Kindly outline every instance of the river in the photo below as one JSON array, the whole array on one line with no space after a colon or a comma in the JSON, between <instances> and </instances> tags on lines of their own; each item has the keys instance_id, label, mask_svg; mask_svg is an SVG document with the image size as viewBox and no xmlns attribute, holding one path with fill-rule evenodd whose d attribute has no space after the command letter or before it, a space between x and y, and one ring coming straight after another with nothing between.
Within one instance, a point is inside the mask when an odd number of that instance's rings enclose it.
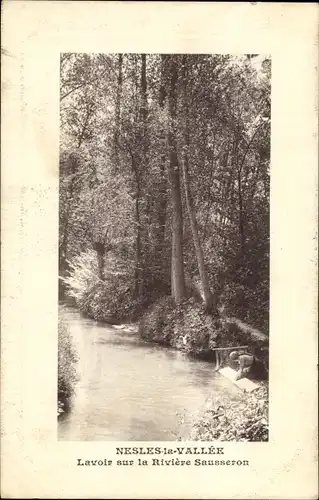
<instances>
[{"instance_id":1,"label":"river","mask_svg":"<svg viewBox=\"0 0 319 500\"><path fill-rule=\"evenodd\" d=\"M178 351L143 342L138 337L133 330L99 324L92 320L84 318L74 309L61 305L59 314L70 329L79 358L77 366L78 380L72 400L70 412L60 415L58 426L58 440L77 441L173 441L186 436L196 415L211 393L217 397L226 393L237 399L239 390L220 374L214 372L212 363L192 359Z\"/></svg>"}]
</instances>

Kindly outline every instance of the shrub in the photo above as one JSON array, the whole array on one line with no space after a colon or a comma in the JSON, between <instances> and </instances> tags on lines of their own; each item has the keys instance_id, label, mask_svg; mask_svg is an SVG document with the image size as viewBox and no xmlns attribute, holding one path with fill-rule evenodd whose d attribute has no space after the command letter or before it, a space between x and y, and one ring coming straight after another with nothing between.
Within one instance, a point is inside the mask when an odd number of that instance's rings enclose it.
<instances>
[{"instance_id":1,"label":"shrub","mask_svg":"<svg viewBox=\"0 0 319 500\"><path fill-rule=\"evenodd\" d=\"M236 323L232 322L228 322L224 323L222 328L220 328L216 341L218 346L226 347L229 346L244 345L242 344L252 346L252 340L250 335L239 328Z\"/></svg>"},{"instance_id":2,"label":"shrub","mask_svg":"<svg viewBox=\"0 0 319 500\"><path fill-rule=\"evenodd\" d=\"M245 394L242 400L240 401L224 397L213 401L210 408L205 411L194 425L192 432L191 439L210 441L214 440L225 441L268 441L268 386L265 382L260 388L249 394Z\"/></svg>"},{"instance_id":3,"label":"shrub","mask_svg":"<svg viewBox=\"0 0 319 500\"><path fill-rule=\"evenodd\" d=\"M75 257L72 262L68 262L69 270L69 275L65 278L60 278L67 287L67 294L76 300L77 306L85 302L88 294L98 282L98 269L96 256L94 251L87 251L89 252L84 252Z\"/></svg>"},{"instance_id":4,"label":"shrub","mask_svg":"<svg viewBox=\"0 0 319 500\"><path fill-rule=\"evenodd\" d=\"M171 297L164 297L151 306L144 315L139 325L139 334L143 339L153 341L163 345L169 345L185 352L188 354L207 359L212 358L212 348L216 346L215 341L218 331L218 326L211 317L206 314L202 305L196 303L195 299L188 299L175 308Z\"/></svg>"},{"instance_id":5,"label":"shrub","mask_svg":"<svg viewBox=\"0 0 319 500\"><path fill-rule=\"evenodd\" d=\"M245 314L246 316L247 298L248 290L242 285L233 282L231 283L227 283L224 288L220 297L220 299L224 306L226 311L225 311L228 316L237 316L244 320Z\"/></svg>"},{"instance_id":6,"label":"shrub","mask_svg":"<svg viewBox=\"0 0 319 500\"><path fill-rule=\"evenodd\" d=\"M197 357L208 359L212 358L212 349L216 346L215 341L218 330L218 326L210 316L206 314L203 306L191 298L183 303L177 310L174 328L174 346L188 353Z\"/></svg>"},{"instance_id":7,"label":"shrub","mask_svg":"<svg viewBox=\"0 0 319 500\"><path fill-rule=\"evenodd\" d=\"M171 345L175 318L175 311L173 302L171 298L167 296L160 299L148 309L139 322L138 334L145 340L152 341L164 345Z\"/></svg>"},{"instance_id":8,"label":"shrub","mask_svg":"<svg viewBox=\"0 0 319 500\"><path fill-rule=\"evenodd\" d=\"M59 319L58 328L58 398L59 408L68 406L69 401L74 391L74 385L76 381L76 372L75 365L77 361L76 352L73 345L69 330L63 322Z\"/></svg>"},{"instance_id":9,"label":"shrub","mask_svg":"<svg viewBox=\"0 0 319 500\"><path fill-rule=\"evenodd\" d=\"M95 319L95 320L110 323L116 323L123 319L133 318L139 305L138 301L135 300L133 296L133 287L128 286L126 277L112 276L113 275L107 277L105 281L99 281L87 291L81 304L79 304L80 309L87 315Z\"/></svg>"},{"instance_id":10,"label":"shrub","mask_svg":"<svg viewBox=\"0 0 319 500\"><path fill-rule=\"evenodd\" d=\"M232 282L227 284L226 284L219 298L220 302L225 307L225 313L229 316L235 316L243 321L250 323L264 331L268 331L269 327L269 290L263 283L254 288L250 288L246 286Z\"/></svg>"},{"instance_id":11,"label":"shrub","mask_svg":"<svg viewBox=\"0 0 319 500\"><path fill-rule=\"evenodd\" d=\"M70 264L70 273L68 277L63 280L66 284L68 288L68 295L74 298L78 307L83 314L96 320L111 323L115 323L125 318L133 318L141 307L140 301L134 300L134 290L132 274L126 261L110 254L106 260L104 272L105 276L105 280L100 279L98 273L98 265L95 251L88 251L77 256Z\"/></svg>"}]
</instances>

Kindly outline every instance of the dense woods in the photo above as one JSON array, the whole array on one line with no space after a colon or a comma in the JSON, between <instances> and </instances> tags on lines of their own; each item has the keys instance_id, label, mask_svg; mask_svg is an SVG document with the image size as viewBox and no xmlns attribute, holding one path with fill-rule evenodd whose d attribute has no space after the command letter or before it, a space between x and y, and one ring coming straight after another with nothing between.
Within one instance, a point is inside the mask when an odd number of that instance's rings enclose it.
<instances>
[{"instance_id":1,"label":"dense woods","mask_svg":"<svg viewBox=\"0 0 319 500\"><path fill-rule=\"evenodd\" d=\"M268 367L269 265L270 117L270 59L256 55L96 54L68 54L61 55L60 102L60 194L59 261L60 299L71 298L84 316L108 323L138 321L138 334L143 339L179 349L190 355L213 361L216 347L246 345L258 358L267 379ZM212 408L195 424L194 439L268 440L267 413L267 382L256 394L239 404L224 397L222 414ZM67 329L61 323L59 331L59 380L60 408L65 408L72 393L75 359Z\"/></svg>"},{"instance_id":2,"label":"dense woods","mask_svg":"<svg viewBox=\"0 0 319 500\"><path fill-rule=\"evenodd\" d=\"M124 318L136 318L147 308L164 297L171 296L176 306L193 297L197 303L203 302L206 312L213 316L220 310L267 332L268 328L269 290L269 177L270 143L270 59L261 56L122 54L68 54L61 55L60 115L61 119L60 164L60 250L59 269L61 295L67 289L83 312L97 319L114 321Z\"/></svg>"}]
</instances>

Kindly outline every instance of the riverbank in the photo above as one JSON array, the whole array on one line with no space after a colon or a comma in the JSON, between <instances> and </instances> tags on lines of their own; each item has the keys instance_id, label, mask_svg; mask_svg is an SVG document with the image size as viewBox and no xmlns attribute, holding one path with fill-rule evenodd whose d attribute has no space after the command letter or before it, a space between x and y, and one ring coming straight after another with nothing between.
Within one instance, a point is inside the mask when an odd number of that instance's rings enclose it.
<instances>
[{"instance_id":1,"label":"riverbank","mask_svg":"<svg viewBox=\"0 0 319 500\"><path fill-rule=\"evenodd\" d=\"M133 324L123 323L110 326L110 336L107 340L100 338L94 341L103 344L111 342L118 346L123 341L127 342L127 334L134 338L137 343L141 340L145 346L157 345L168 348L163 351L174 349L186 353L187 357L210 362L210 380L214 377L223 384L223 376L213 372L215 357L214 348L221 345L228 346L247 344L252 347L254 342L233 325L223 325L220 319L209 316L201 305L189 298L176 308L169 297L165 297L151 306L144 314L138 323ZM234 386L235 398L226 391L218 392L218 398L215 390L205 404L204 409L198 406L199 412L190 424L190 435L183 434L182 440L187 440L264 441L268 441L268 381L258 381L260 388L251 394L242 392ZM97 323L108 325L104 321ZM178 429L175 436L179 436ZM179 427L182 428L182 422Z\"/></svg>"},{"instance_id":2,"label":"riverbank","mask_svg":"<svg viewBox=\"0 0 319 500\"><path fill-rule=\"evenodd\" d=\"M76 372L77 354L75 350L69 330L66 324L65 325L59 317L58 330L58 399L58 403L57 414L58 416L67 411L70 406L70 401L73 394L76 381Z\"/></svg>"},{"instance_id":3,"label":"riverbank","mask_svg":"<svg viewBox=\"0 0 319 500\"><path fill-rule=\"evenodd\" d=\"M244 327L236 321L227 321L207 315L202 305L197 303L192 299L185 301L179 306L175 307L169 298L163 298L147 310L139 324L139 335L144 339L165 346L173 347L184 352L193 357L215 362L215 353L214 348L224 346L247 345L249 350L253 351L261 346L268 345L266 337L258 331ZM260 387L252 393L242 392L239 397L235 399L226 394L218 397L214 394L210 395L194 423L190 434L189 439L210 441L214 440L227 441L268 441L268 374L265 369L263 374L264 380L255 380ZM268 365L268 351L266 348L266 358L262 360Z\"/></svg>"},{"instance_id":4,"label":"riverbank","mask_svg":"<svg viewBox=\"0 0 319 500\"><path fill-rule=\"evenodd\" d=\"M252 441L264 442L268 441L269 437L268 418L269 407L268 390L268 381L259 382L260 388L249 394L244 392L240 400L234 400L225 395L221 398L216 397L212 394L207 400L197 419L194 423L189 438L190 440L211 441Z\"/></svg>"},{"instance_id":5,"label":"riverbank","mask_svg":"<svg viewBox=\"0 0 319 500\"><path fill-rule=\"evenodd\" d=\"M198 303L193 297L182 301L177 307L169 296L164 296L146 310L139 322L138 333L142 339L178 349L196 358L215 361L215 349L219 347L230 347L244 345L252 352L258 351L262 361L268 367L268 339L265 334L234 318L228 318L222 315L214 316L207 313L202 303Z\"/></svg>"},{"instance_id":6,"label":"riverbank","mask_svg":"<svg viewBox=\"0 0 319 500\"><path fill-rule=\"evenodd\" d=\"M60 307L60 317L67 326L78 354L78 362L76 366L78 377L71 403L71 412L62 413L58 423L59 440L72 441L168 441L187 440L190 432L200 410L211 392L220 397L228 396L235 399L242 396L235 385L214 371L213 363L191 357L175 349L162 347L156 344L141 340L136 333L121 328L99 323L86 318L73 308Z\"/></svg>"},{"instance_id":7,"label":"riverbank","mask_svg":"<svg viewBox=\"0 0 319 500\"><path fill-rule=\"evenodd\" d=\"M130 360L124 361L120 352L114 354L121 356L117 359L121 366L125 362L130 374L130 390L136 390L137 379L133 383L131 366L140 366L140 361L134 361L138 345L142 346L141 355L152 358L153 345L158 353L162 353L169 369L174 371L175 360L181 350L193 364L201 363L200 359L204 360L206 377L214 386L205 404L194 403L194 414L185 431L183 409L179 409L179 420L173 433L178 440L268 441L268 382L258 382L261 388L251 394L244 393L234 386L231 392L227 389L231 385L220 373L214 373L214 345L220 345L222 331L219 321L208 317L203 309L192 301L186 301L177 309L166 299L164 303L156 304L147 311L139 324L124 324L108 326L105 322L92 322L75 308L67 307L66 323L64 328L59 325L59 372L59 410L64 417L69 404L75 382L75 353L69 329L75 319L77 327L73 329L73 335L81 329L82 322L85 329L89 328L83 339L86 345L82 351L77 344L79 359L79 372L82 364L86 367L80 378L90 376L86 373L88 363L95 365L94 357L99 344L104 351L106 345L123 346L127 345ZM228 333L222 340L223 344L235 341L233 336ZM111 392L106 387L102 400L108 401ZM101 383L110 379L110 373L106 373ZM150 367L150 374L156 377L156 370ZM112 376L118 380L119 373L116 369ZM92 349L89 361L84 359ZM216 383L224 389L216 391ZM162 411L160 401L156 412ZM156 345L166 347L166 349L156 349ZM143 392L143 402L145 399L145 386ZM164 387L158 391L163 394ZM70 324L67 318L73 318ZM136 414L130 417L136 420ZM103 324L107 333L105 337ZM170 379L176 376L172 373ZM196 393L200 389L197 385ZM156 390L152 386L152 393ZM88 410L93 412L94 408Z\"/></svg>"}]
</instances>

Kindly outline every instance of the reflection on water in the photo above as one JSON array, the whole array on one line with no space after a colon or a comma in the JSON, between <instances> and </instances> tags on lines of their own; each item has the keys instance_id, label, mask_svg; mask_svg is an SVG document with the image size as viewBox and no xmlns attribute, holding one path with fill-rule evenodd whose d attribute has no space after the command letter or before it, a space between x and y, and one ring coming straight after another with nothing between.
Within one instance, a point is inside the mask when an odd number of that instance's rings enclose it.
<instances>
[{"instance_id":1,"label":"reflection on water","mask_svg":"<svg viewBox=\"0 0 319 500\"><path fill-rule=\"evenodd\" d=\"M174 440L180 435L181 421L183 420L183 428L187 429L201 406L205 403L207 397L212 391L217 395L227 392L237 396L237 390L230 382L214 372L211 363L189 359L181 352L144 343L132 332L99 324L83 317L74 309L61 307L60 314L69 327L77 349L79 359L77 369L79 377L72 403L71 411L59 418L58 434L60 440L121 440L125 441Z\"/></svg>"}]
</instances>

